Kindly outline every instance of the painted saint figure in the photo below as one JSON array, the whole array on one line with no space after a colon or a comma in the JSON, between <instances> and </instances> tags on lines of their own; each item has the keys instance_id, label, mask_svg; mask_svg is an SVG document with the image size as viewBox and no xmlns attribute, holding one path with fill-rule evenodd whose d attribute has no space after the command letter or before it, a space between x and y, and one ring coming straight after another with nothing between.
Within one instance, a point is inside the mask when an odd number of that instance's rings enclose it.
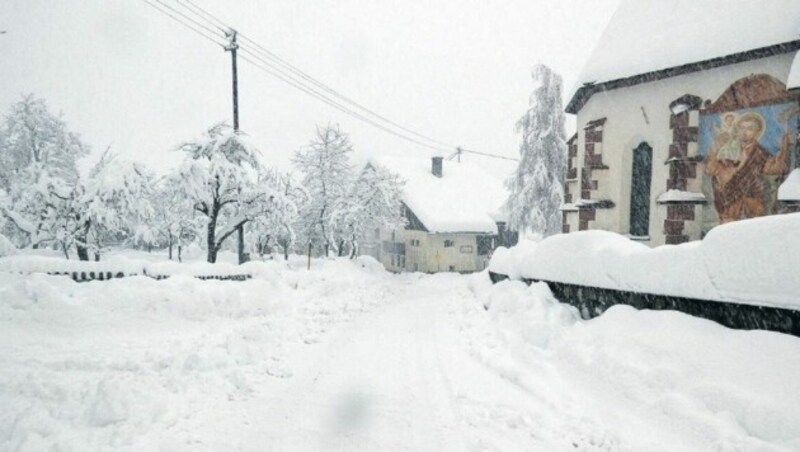
<instances>
[{"instance_id":1,"label":"painted saint figure","mask_svg":"<svg viewBox=\"0 0 800 452\"><path fill-rule=\"evenodd\" d=\"M723 116L722 125L717 131L715 142L718 146L717 155L717 159L724 160L730 160L736 162L741 161L741 145L735 123L736 121L736 115L733 113L728 113Z\"/></svg>"},{"instance_id":2,"label":"painted saint figure","mask_svg":"<svg viewBox=\"0 0 800 452\"><path fill-rule=\"evenodd\" d=\"M765 121L759 113L749 112L741 115L731 124L724 124L736 136L718 136L707 160L706 171L712 178L716 208L721 224L741 219L767 215L767 201L765 197L766 191L761 175L785 175L789 170L791 135L787 132L782 138L779 152L773 156L758 143L765 131ZM733 158L738 154L739 158Z\"/></svg>"}]
</instances>

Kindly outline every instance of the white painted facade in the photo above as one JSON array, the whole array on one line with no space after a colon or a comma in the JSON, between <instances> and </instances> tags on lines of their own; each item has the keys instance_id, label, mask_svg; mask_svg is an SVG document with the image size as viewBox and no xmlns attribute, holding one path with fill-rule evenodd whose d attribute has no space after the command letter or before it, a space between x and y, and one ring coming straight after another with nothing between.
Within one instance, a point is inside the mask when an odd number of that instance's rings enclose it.
<instances>
[{"instance_id":1,"label":"white painted facade","mask_svg":"<svg viewBox=\"0 0 800 452\"><path fill-rule=\"evenodd\" d=\"M592 178L598 181L597 190L591 192L591 198L612 200L614 207L596 209L595 219L589 222L589 229L601 229L629 235L632 167L632 151L643 141L653 149L650 201L649 240L643 241L652 246L665 244L663 228L667 207L656 200L667 191L666 181L669 177L669 165L665 164L674 137L670 125L670 103L687 94L698 96L705 101L715 102L731 84L742 78L756 74L767 74L781 81L787 80L796 53L792 52L672 77L656 81L595 93L577 113L578 147L576 167L583 169L585 140L584 129L589 122L607 118L601 128L603 135L602 146L595 146L595 153L602 153L603 162L609 169L594 169ZM713 205L694 205L696 221L687 222L685 233L692 240L701 239L701 231L706 231L718 221ZM571 231L579 230L579 211L566 209L565 222ZM566 181L575 201L580 200L581 180L579 173L578 178ZM691 178L686 191L701 193L704 177ZM689 126L698 126L699 116L698 111L691 111ZM697 143L689 143L689 156L698 155ZM705 164L698 163L698 174L704 170Z\"/></svg>"},{"instance_id":2,"label":"white painted facade","mask_svg":"<svg viewBox=\"0 0 800 452\"><path fill-rule=\"evenodd\" d=\"M422 272L426 273L449 272L469 273L485 269L488 265L489 255L478 255L477 234L461 233L429 233L422 231L402 229L398 230L380 230L380 243L402 244L406 253L402 254L388 252L382 247L378 259L388 270L396 272Z\"/></svg>"}]
</instances>

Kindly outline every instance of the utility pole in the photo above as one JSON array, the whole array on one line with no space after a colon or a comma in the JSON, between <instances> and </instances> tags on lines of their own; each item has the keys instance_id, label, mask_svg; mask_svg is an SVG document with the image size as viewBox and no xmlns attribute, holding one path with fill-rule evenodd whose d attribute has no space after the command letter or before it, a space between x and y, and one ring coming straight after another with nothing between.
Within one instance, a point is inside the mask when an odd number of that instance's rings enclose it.
<instances>
[{"instance_id":1,"label":"utility pole","mask_svg":"<svg viewBox=\"0 0 800 452\"><path fill-rule=\"evenodd\" d=\"M228 43L225 47L225 51L231 52L232 60L232 86L233 108L233 123L234 133L238 133L239 129L238 96L238 84L237 53L238 45L237 40L237 33L234 29L226 33L228 39ZM244 250L244 226L240 224L237 228L238 245L237 243L238 259L238 263L243 264L246 260Z\"/></svg>"}]
</instances>

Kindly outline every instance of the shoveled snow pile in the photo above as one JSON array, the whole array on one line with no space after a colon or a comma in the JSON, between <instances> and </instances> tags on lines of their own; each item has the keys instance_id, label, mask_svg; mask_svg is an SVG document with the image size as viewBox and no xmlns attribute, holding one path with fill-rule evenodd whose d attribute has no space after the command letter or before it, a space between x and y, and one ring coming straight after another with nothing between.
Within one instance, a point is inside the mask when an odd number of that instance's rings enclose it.
<instances>
[{"instance_id":1,"label":"shoveled snow pile","mask_svg":"<svg viewBox=\"0 0 800 452\"><path fill-rule=\"evenodd\" d=\"M21 275L0 271L0 450L194 450L190 438L162 440L167 430L170 438L182 438L179 426L202 409L227 406L230 401L248 398L263 380L287 378L291 373L284 363L293 347L316 342L332 326L385 301L382 283L390 274L339 260L313 262L314 271L306 272L304 259L290 262L276 261L258 264L258 277L244 282L204 281L180 275L160 281L141 276L77 284L67 277L41 274Z\"/></svg>"},{"instance_id":2,"label":"shoveled snow pile","mask_svg":"<svg viewBox=\"0 0 800 452\"><path fill-rule=\"evenodd\" d=\"M657 451L702 450L800 450L800 359L800 339L774 332L732 330L712 322L672 311L639 311L627 306L614 306L597 318L582 322L573 308L556 302L544 283L527 286L520 281L505 281L492 285L482 274L472 280L472 289L486 309L465 310L463 314L470 345L478 359L533 396L530 417L516 418L517 428L509 429L508 436L519 435L526 424L535 427L538 448L532 445L527 450L595 450ZM487 326L483 321L487 316L492 321Z\"/></svg>"},{"instance_id":3,"label":"shoveled snow pile","mask_svg":"<svg viewBox=\"0 0 800 452\"><path fill-rule=\"evenodd\" d=\"M629 291L702 299L791 308L800 308L800 280L797 276L797 264L800 253L800 214L787 214L740 221L721 225L711 230L703 240L672 246L648 247L611 232L597 230L552 236L523 252L513 251L495 252L488 270L522 278L566 283Z\"/></svg>"},{"instance_id":4,"label":"shoveled snow pile","mask_svg":"<svg viewBox=\"0 0 800 452\"><path fill-rule=\"evenodd\" d=\"M0 234L0 257L8 256L17 254L18 250L14 244L6 237L2 234Z\"/></svg>"}]
</instances>

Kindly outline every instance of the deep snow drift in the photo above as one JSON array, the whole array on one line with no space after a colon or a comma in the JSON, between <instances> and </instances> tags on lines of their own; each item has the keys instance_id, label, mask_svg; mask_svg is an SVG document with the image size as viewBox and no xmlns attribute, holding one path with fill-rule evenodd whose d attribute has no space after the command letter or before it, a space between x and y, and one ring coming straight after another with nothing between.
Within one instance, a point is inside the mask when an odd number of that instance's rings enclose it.
<instances>
[{"instance_id":1,"label":"deep snow drift","mask_svg":"<svg viewBox=\"0 0 800 452\"><path fill-rule=\"evenodd\" d=\"M391 275L368 257L357 260L319 260L306 272L303 261L255 263L254 279L242 282L201 281L181 274L160 282L140 276L103 282L76 283L63 276L0 274L0 450L394 450L625 450L800 450L800 339L776 333L735 331L675 312L640 312L618 305L596 319L581 322L573 308L555 301L545 285L508 281L492 286L486 274Z\"/></svg>"},{"instance_id":2,"label":"deep snow drift","mask_svg":"<svg viewBox=\"0 0 800 452\"><path fill-rule=\"evenodd\" d=\"M800 262L800 241L796 237L800 229L800 213L750 219L721 225L712 229L703 240L652 248L615 233L599 230L592 230L552 236L539 243L525 242L511 249L499 248L494 254L489 266L490 271L508 275L513 279L525 278L663 295L800 309L800 280L797 269Z\"/></svg>"}]
</instances>

